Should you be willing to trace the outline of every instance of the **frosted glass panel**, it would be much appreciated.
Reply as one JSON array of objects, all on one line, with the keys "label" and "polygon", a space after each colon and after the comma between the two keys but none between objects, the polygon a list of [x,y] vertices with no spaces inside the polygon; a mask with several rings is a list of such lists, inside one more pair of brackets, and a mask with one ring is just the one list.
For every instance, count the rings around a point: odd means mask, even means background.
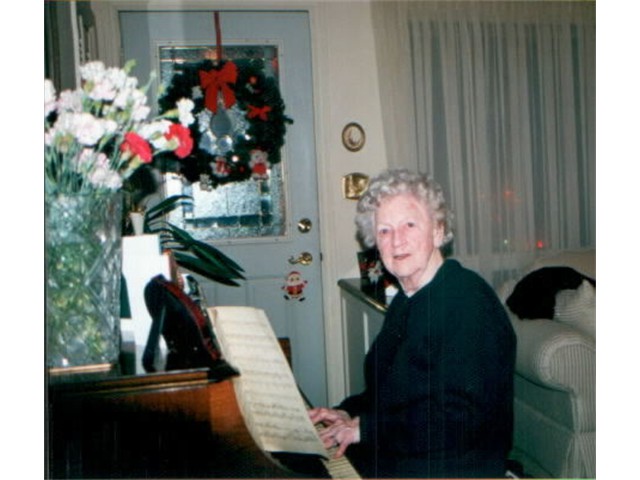
[{"label": "frosted glass panel", "polygon": [[[201,240],[210,240],[281,236],[285,235],[286,218],[282,168],[280,163],[269,167],[267,180],[250,180],[223,185],[212,189],[197,182],[188,185],[179,175],[165,174],[165,196],[184,194],[193,197],[193,204],[184,206],[170,213],[168,221],[188,231],[195,237]],[[173,44],[158,46],[160,80],[165,87],[170,84],[176,64],[196,63],[216,55],[216,47],[211,45],[179,45]],[[256,58],[264,60],[264,74],[277,79],[278,49],[277,45],[233,45],[223,47],[223,58],[230,60]],[[239,121],[234,124],[243,128]]]},{"label": "frosted glass panel", "polygon": [[[214,58],[217,56],[216,47],[213,45],[193,45],[172,43],[165,45],[160,45],[158,50],[160,67],[160,79],[164,85],[168,85],[173,75],[175,65],[185,63],[196,63],[208,58]],[[265,66],[264,73],[268,76],[278,79],[277,71],[274,67],[278,61],[278,45],[246,45],[231,45],[222,47],[223,58],[228,60],[251,59],[263,59]]]},{"label": "frosted glass panel", "polygon": [[223,185],[208,191],[200,188],[199,182],[187,185],[180,176],[173,174],[165,174],[165,190],[167,196],[182,194],[192,196],[194,200],[192,205],[187,205],[170,213],[168,221],[187,230],[198,239],[205,240],[274,236],[281,236],[285,234],[284,205],[282,187],[281,169],[279,165],[269,170],[269,180],[249,180],[232,184]]}]

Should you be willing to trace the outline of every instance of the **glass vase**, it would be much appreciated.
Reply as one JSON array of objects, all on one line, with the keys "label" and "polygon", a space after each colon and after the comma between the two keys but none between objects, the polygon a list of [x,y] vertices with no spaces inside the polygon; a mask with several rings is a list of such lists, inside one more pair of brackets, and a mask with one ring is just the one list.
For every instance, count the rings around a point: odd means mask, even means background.
[{"label": "glass vase", "polygon": [[120,192],[45,196],[46,230],[46,349],[47,367],[54,368],[87,367],[106,367],[117,362],[120,350],[120,308],[121,258],[121,221],[122,197]]}]

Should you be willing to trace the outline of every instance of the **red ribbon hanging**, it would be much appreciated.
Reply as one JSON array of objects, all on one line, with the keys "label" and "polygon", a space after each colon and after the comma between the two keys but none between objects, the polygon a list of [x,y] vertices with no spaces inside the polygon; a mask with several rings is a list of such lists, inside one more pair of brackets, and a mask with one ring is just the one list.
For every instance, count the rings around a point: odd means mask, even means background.
[{"label": "red ribbon hanging", "polygon": [[216,35],[216,39],[217,57],[218,61],[222,61],[222,49],[221,34],[220,23],[219,12],[215,10],[214,15],[214,26]]},{"label": "red ribbon hanging", "polygon": [[233,62],[229,61],[219,70],[214,69],[209,71],[199,70],[200,84],[201,88],[205,91],[205,107],[214,113],[217,113],[217,103],[219,91],[222,93],[225,108],[229,108],[235,104],[236,100],[234,91],[229,84],[235,84],[238,74],[237,66]]},{"label": "red ribbon hanging", "polygon": [[248,105],[249,111],[247,115],[248,119],[252,119],[257,117],[264,121],[268,121],[267,115],[272,109],[271,107],[266,105],[262,107],[257,107],[252,105]]}]

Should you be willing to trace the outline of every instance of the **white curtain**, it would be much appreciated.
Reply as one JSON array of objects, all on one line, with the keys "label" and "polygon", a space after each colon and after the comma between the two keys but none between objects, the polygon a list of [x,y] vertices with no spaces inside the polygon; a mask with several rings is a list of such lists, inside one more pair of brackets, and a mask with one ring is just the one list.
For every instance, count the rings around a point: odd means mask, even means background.
[{"label": "white curtain", "polygon": [[[395,124],[385,132],[389,165],[416,168],[431,174],[444,186],[456,218],[453,254],[495,285],[516,274],[536,256],[560,250],[595,247],[595,2],[404,2],[373,2],[373,13],[380,78],[390,75],[387,66],[392,65],[396,81],[381,85],[383,107]],[[393,111],[393,104],[401,105],[401,111]],[[412,88],[399,88],[407,81]]]}]

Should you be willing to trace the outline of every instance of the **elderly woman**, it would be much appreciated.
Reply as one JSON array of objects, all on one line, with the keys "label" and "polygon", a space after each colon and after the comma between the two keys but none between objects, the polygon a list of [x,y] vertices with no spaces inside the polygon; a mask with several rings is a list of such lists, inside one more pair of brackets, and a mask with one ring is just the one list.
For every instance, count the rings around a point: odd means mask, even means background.
[{"label": "elderly woman", "polygon": [[445,259],[442,250],[452,240],[451,217],[439,185],[422,175],[402,170],[385,172],[373,179],[358,205],[356,220],[359,235],[366,246],[376,246],[387,270],[397,278],[401,289],[388,308],[384,323],[365,360],[366,391],[346,399],[334,409],[316,408],[309,411],[311,421],[327,426],[320,435],[326,447],[338,445],[337,457],[346,453],[363,477],[461,478],[504,477],[512,433],[513,374],[515,358],[515,337],[507,316],[492,288],[479,276],[452,259]]}]

